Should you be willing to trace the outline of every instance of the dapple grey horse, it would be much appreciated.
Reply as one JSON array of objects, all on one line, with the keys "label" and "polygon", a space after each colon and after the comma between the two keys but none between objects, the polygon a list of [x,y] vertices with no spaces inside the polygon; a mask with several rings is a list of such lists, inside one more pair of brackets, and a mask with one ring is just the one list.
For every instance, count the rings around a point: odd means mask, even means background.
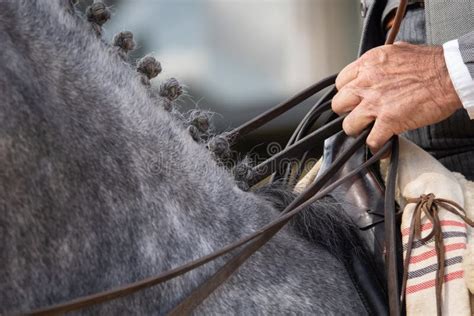
[{"label": "dapple grey horse", "polygon": [[[274,191],[244,192],[236,184],[229,172],[217,164],[208,150],[193,139],[180,121],[163,107],[162,97],[152,95],[140,76],[115,49],[100,38],[100,21],[93,26],[76,13],[69,0],[0,0],[0,310],[2,314],[20,313],[102,291],[158,274],[216,250],[252,232],[277,217],[290,193],[280,194]],[[300,224],[287,226],[198,307],[195,314],[366,314],[367,310],[344,261],[344,251],[358,244],[351,225],[331,202],[316,204],[297,220]],[[165,314],[225,262],[224,257],[163,284],[79,312],[87,314]]]}]

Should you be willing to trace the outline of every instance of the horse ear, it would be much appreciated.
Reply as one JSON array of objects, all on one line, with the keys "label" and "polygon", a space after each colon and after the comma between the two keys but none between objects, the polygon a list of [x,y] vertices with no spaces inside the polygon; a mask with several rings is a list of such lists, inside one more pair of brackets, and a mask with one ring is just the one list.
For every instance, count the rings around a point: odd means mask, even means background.
[{"label": "horse ear", "polygon": [[86,9],[86,15],[87,19],[91,24],[94,30],[98,36],[102,36],[102,25],[107,22],[111,18],[111,14],[109,10],[106,5],[102,2],[97,1],[93,3]]}]

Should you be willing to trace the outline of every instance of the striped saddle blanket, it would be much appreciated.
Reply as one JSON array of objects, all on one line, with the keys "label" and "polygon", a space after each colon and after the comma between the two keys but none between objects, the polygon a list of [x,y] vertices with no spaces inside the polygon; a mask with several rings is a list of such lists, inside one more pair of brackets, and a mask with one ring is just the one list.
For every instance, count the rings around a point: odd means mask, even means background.
[{"label": "striped saddle blanket", "polygon": [[[449,200],[463,208],[467,217],[474,220],[474,182],[467,181],[461,174],[454,173],[449,171],[430,155],[412,143],[400,137],[400,163],[398,177],[398,201],[403,211],[401,229],[404,251],[404,257],[408,266],[406,277],[405,296],[407,315],[435,315],[440,312],[444,315],[474,315],[472,292],[474,294],[474,233],[471,227],[457,214],[450,211],[452,205],[439,204],[436,211],[438,219],[433,220],[430,215],[422,212],[418,223],[414,223],[413,216],[418,204],[409,202],[411,199],[430,194],[435,198]],[[440,228],[438,247],[434,233],[434,226]],[[409,240],[410,233],[414,230],[417,225],[417,232],[413,240]],[[438,297],[436,292],[437,283],[443,284]],[[439,260],[443,261],[444,268],[438,266]],[[442,299],[437,310],[437,297]],[[439,283],[442,276],[443,282]]]}]

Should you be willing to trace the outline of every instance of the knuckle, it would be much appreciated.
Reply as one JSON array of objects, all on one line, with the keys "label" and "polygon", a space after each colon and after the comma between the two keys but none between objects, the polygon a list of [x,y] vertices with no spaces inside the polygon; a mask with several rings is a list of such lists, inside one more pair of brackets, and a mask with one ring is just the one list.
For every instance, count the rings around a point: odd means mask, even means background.
[{"label": "knuckle", "polygon": [[378,47],[371,50],[366,53],[366,56],[365,61],[371,64],[376,63],[382,63],[386,62],[388,53],[389,53],[392,48],[390,44],[386,46]]},{"label": "knuckle", "polygon": [[345,87],[335,95],[332,100],[331,106],[334,112],[338,113],[336,114],[341,114],[348,111],[351,108],[357,104],[356,100],[358,97],[351,90],[351,89]]},{"label": "knuckle", "polygon": [[382,124],[383,122],[384,126],[386,124],[390,124],[396,122],[397,118],[397,115],[391,111],[383,110],[379,113],[378,117]]},{"label": "knuckle", "polygon": [[331,106],[333,111],[337,113],[337,111],[339,111],[341,107],[340,98],[340,92],[338,92],[333,98],[331,102]]},{"label": "knuckle", "polygon": [[331,105],[332,111],[339,115],[342,114],[342,108],[339,102],[337,101],[339,100],[333,99]]},{"label": "knuckle", "polygon": [[361,61],[364,61],[372,59],[375,54],[376,54],[376,49],[378,48],[374,48],[372,49],[371,49],[364,53],[360,58]]},{"label": "knuckle", "polygon": [[376,57],[377,58],[377,62],[381,64],[386,62],[388,60],[388,56],[391,52],[392,48],[391,46],[386,46],[388,47],[384,47],[384,49],[380,49]]},{"label": "knuckle", "polygon": [[349,117],[348,117],[344,119],[343,122],[342,126],[345,133],[350,136],[354,136],[354,130],[352,124],[351,118]]},{"label": "knuckle", "polygon": [[380,47],[376,47],[368,51],[363,55],[363,59],[366,61],[367,60],[371,60],[377,56],[378,56],[380,49]]},{"label": "knuckle", "polygon": [[335,85],[337,90],[340,91],[342,87],[342,78],[341,74],[339,74],[336,79],[335,81]]},{"label": "knuckle", "polygon": [[371,98],[364,98],[364,107],[368,115],[372,117],[378,117],[379,108],[377,105],[377,103],[373,102]]},{"label": "knuckle", "polygon": [[370,87],[370,83],[369,78],[364,70],[363,68],[356,80],[353,81],[352,87],[356,89],[356,90],[360,92],[361,89],[364,88]]},{"label": "knuckle", "polygon": [[377,136],[374,136],[370,137],[370,134],[366,141],[367,146],[368,146],[373,149],[376,149],[380,147],[380,145],[381,141],[379,140]]}]

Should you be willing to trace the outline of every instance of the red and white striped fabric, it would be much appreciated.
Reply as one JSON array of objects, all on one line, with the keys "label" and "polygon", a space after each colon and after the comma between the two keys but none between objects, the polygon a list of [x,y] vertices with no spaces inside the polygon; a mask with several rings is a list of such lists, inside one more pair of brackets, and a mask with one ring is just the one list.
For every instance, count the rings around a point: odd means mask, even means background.
[{"label": "red and white striped fabric", "polygon": [[[469,301],[461,298],[469,296],[464,282],[463,257],[467,242],[467,237],[466,224],[460,220],[457,216],[441,209],[439,215],[440,216],[445,252],[445,270],[443,296],[443,315],[461,315],[462,310],[469,311]],[[436,315],[436,294],[435,289],[436,273],[438,266],[434,240],[432,240],[424,244],[418,240],[414,240],[412,248],[412,253],[409,265],[406,292],[407,315]],[[415,206],[412,204],[405,206],[404,214],[402,220],[402,235],[404,247],[404,258],[406,255],[406,249],[408,241],[409,229],[408,225]],[[430,232],[432,228],[432,224],[425,217],[422,227],[422,237],[426,237]]]},{"label": "red and white striped fabric", "polygon": [[[463,207],[465,206],[464,187],[453,173],[448,170],[426,152],[407,140],[400,138],[400,153],[398,177],[399,201],[401,205],[409,198],[417,198],[424,194],[434,194],[436,198],[442,198],[454,201]],[[442,315],[471,315],[470,296],[464,277],[463,256],[465,256],[468,239],[467,225],[456,215],[444,210],[440,206],[439,213],[445,250],[445,268],[444,283],[442,295]],[[434,239],[424,244],[415,238],[408,270],[408,276],[405,300],[407,315],[436,315],[436,285],[437,258]],[[406,257],[406,251],[411,220],[416,204],[405,204],[403,212],[401,230],[404,247]],[[426,218],[422,218],[422,237],[426,237],[430,233],[432,225]]]}]

